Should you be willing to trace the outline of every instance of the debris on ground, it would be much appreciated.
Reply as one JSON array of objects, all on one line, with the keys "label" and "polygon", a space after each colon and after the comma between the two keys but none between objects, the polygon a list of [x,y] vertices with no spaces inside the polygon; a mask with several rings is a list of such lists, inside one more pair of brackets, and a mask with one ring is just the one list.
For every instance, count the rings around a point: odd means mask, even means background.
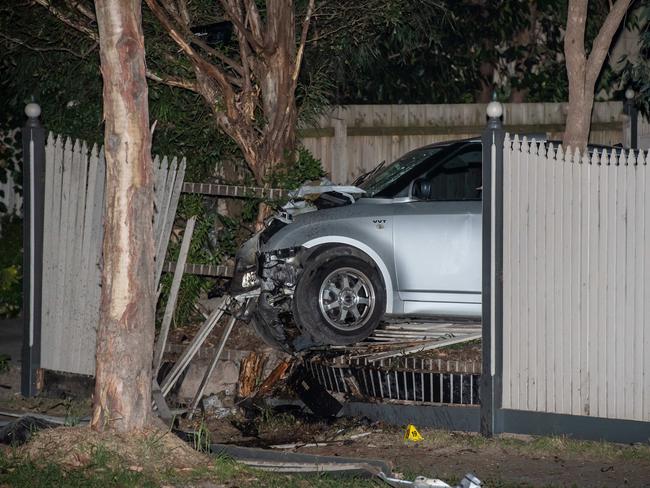
[{"label": "debris on ground", "polygon": [[226,455],[248,466],[267,471],[290,473],[311,474],[333,473],[357,476],[374,477],[381,472],[392,473],[392,467],[385,461],[374,459],[367,459],[332,456],[313,455],[290,452],[261,449],[219,444],[213,444],[212,453],[216,455]]},{"label": "debris on ground", "polygon": [[0,444],[4,444],[14,446],[18,446],[25,443],[37,432],[41,430],[56,427],[61,425],[38,417],[26,415],[6,424],[0,428]]},{"label": "debris on ground", "polygon": [[[382,472],[377,476],[391,486],[397,488],[452,488],[449,484],[439,479],[420,476],[416,477],[414,481],[408,481],[397,478],[391,478]],[[455,488],[479,488],[483,485],[481,481],[472,474],[467,474]]]},{"label": "debris on ground", "polygon": [[307,370],[304,366],[298,364],[288,381],[289,384],[297,396],[301,400],[316,414],[323,417],[329,417],[334,416],[340,412],[343,407],[341,403],[332,396]]}]

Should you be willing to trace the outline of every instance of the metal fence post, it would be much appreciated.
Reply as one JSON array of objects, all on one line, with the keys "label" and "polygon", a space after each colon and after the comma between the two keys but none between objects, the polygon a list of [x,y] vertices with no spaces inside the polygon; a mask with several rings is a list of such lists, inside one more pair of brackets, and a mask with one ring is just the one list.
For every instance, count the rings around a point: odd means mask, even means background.
[{"label": "metal fence post", "polygon": [[629,88],[625,91],[624,113],[630,118],[630,140],[629,148],[634,150],[638,149],[638,111],[634,103],[634,99],[635,93],[633,89]]},{"label": "metal fence post", "polygon": [[37,393],[36,380],[36,371],[40,367],[41,305],[42,279],[44,191],[45,163],[45,131],[39,120],[41,109],[37,103],[28,103],[24,110],[28,118],[22,131],[23,153],[23,313],[24,326],[22,355],[21,390],[22,396],[32,396]]},{"label": "metal fence post", "polygon": [[503,109],[502,103],[494,101],[487,105],[488,123],[482,135],[483,156],[482,177],[482,349],[482,371],[480,389],[481,412],[480,425],[482,435],[490,436],[500,431],[496,421],[497,411],[501,403],[501,382],[500,378],[502,359],[502,325],[499,319],[501,312],[501,276],[499,271],[502,267],[502,200],[503,148],[505,133],[501,120]]}]

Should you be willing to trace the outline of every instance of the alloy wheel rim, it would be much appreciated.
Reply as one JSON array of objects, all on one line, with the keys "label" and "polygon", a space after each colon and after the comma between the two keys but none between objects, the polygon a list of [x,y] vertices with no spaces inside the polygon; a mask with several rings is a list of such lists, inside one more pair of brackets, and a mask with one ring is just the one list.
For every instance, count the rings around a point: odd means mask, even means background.
[{"label": "alloy wheel rim", "polygon": [[324,279],[319,292],[319,306],[322,315],[331,326],[342,331],[354,331],[364,326],[374,311],[375,303],[375,292],[371,282],[365,274],[356,269],[347,267],[335,270]]}]

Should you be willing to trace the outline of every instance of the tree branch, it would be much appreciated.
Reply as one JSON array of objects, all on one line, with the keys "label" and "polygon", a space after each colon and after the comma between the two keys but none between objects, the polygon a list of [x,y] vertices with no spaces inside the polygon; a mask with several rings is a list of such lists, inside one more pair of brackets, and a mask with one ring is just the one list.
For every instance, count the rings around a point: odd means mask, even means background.
[{"label": "tree branch", "polygon": [[586,83],[593,85],[598,77],[610,47],[613,37],[618,29],[623,18],[631,3],[631,0],[617,0],[611,9],[599,31],[597,36],[593,43],[591,52],[587,60]]},{"label": "tree branch", "polygon": [[[242,66],[232,59],[221,52],[211,47],[192,33],[189,27],[189,14],[186,7],[182,7],[180,4],[184,2],[184,0],[178,0],[178,8],[167,1],[163,0],[161,2],[163,7],[172,18],[182,32],[183,36],[187,39],[191,39],[191,43],[192,43],[200,47],[207,53],[215,57],[228,66],[235,70],[238,74],[242,75]],[[183,13],[183,9],[185,9],[185,13]]]},{"label": "tree branch", "polygon": [[307,38],[308,31],[312,13],[314,8],[315,0],[309,0],[307,11],[305,17],[302,22],[300,43],[298,48],[294,65],[294,71],[292,75],[294,90],[296,85],[304,53],[305,46]]},{"label": "tree branch", "polygon": [[237,29],[239,31],[245,36],[246,40],[256,52],[263,52],[264,49],[263,40],[257,39],[251,30],[248,30],[245,26],[244,20],[237,15],[234,11],[228,0],[220,0],[226,13]]},{"label": "tree branch", "polygon": [[145,0],[148,6],[177,45],[185,52],[188,57],[195,65],[198,68],[217,82],[221,89],[223,97],[227,105],[229,116],[235,117],[234,94],[232,86],[227,79],[226,74],[216,66],[208,62],[191,47],[190,43],[176,28],[160,6],[156,0]]},{"label": "tree branch", "polygon": [[170,86],[184,89],[195,92],[198,92],[198,88],[195,82],[182,78],[163,75],[159,75],[147,68],[146,72],[146,76],[153,81]]},{"label": "tree branch", "polygon": [[90,20],[94,22],[96,21],[96,18],[94,12],[84,5],[78,0],[66,0],[66,4],[67,4],[69,8],[79,11],[83,15]]},{"label": "tree branch", "polygon": [[99,42],[99,35],[95,30],[88,27],[80,23],[73,20],[69,17],[64,14],[58,9],[51,4],[49,0],[32,0],[34,1],[47,9],[53,15],[61,21],[70,27],[78,31],[83,33],[89,37],[96,42]]},{"label": "tree branch", "polygon": [[0,32],[0,38],[2,38],[17,45],[22,46],[29,50],[37,52],[66,52],[80,59],[85,58],[93,49],[97,47],[97,44],[94,44],[91,49],[85,52],[77,52],[72,49],[67,48],[63,47],[41,47],[33,46],[29,44],[24,40],[12,37]]},{"label": "tree branch", "polygon": [[257,39],[262,43],[264,38],[263,29],[263,22],[260,16],[259,11],[256,5],[255,0],[246,0],[244,5],[246,10],[248,22],[250,26],[253,36]]}]

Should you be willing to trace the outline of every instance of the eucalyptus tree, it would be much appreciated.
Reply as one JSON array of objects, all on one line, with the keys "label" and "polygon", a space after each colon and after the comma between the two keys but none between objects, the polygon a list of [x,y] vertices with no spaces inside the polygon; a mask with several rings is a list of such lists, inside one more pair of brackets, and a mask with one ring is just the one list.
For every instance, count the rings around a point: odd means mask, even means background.
[{"label": "eucalyptus tree", "polygon": [[143,428],[149,423],[151,412],[151,362],[155,327],[154,312],[155,307],[153,221],[153,174],[144,47],[140,0],[96,0],[95,6],[103,81],[103,100],[105,127],[106,186],[101,301],[97,338],[95,385],[91,426],[96,430],[115,430],[124,432]]},{"label": "eucalyptus tree", "polygon": [[587,144],[590,130],[591,116],[593,108],[596,83],[601,72],[613,38],[633,0],[618,0],[610,5],[607,16],[601,26],[588,54],[585,48],[585,32],[588,19],[588,0],[569,0],[564,46],[569,84],[569,102],[565,133],[563,139],[564,146],[582,150]]}]

